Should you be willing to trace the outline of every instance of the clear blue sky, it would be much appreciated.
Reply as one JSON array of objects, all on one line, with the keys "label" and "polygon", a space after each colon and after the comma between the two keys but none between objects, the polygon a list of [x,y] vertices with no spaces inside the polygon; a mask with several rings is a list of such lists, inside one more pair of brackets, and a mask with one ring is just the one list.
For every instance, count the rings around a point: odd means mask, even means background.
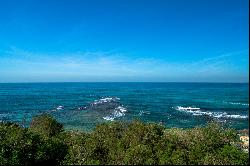
[{"label": "clear blue sky", "polygon": [[248,82],[249,76],[248,70],[249,66],[249,37],[249,0],[243,0],[21,0],[0,0],[0,82],[22,82],[87,81],[153,81],[196,82]]}]

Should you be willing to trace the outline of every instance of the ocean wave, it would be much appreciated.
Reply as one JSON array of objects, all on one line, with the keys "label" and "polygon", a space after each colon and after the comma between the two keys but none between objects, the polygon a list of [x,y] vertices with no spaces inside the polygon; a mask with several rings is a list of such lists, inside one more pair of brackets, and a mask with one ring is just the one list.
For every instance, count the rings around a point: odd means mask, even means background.
[{"label": "ocean wave", "polygon": [[225,103],[235,105],[240,105],[249,106],[249,104],[247,103],[233,102],[224,102],[226,101],[222,102]]},{"label": "ocean wave", "polygon": [[145,114],[149,115],[151,113],[148,111],[142,111],[142,109],[139,113],[139,116],[143,116],[141,115]]},{"label": "ocean wave", "polygon": [[97,100],[95,100],[92,104],[94,105],[106,103],[113,102],[118,102],[116,101],[120,100],[120,98],[114,97],[115,98],[109,97],[105,98],[104,98]]},{"label": "ocean wave", "polygon": [[64,109],[64,107],[60,105],[60,106],[57,107],[56,110],[60,110]]},{"label": "ocean wave", "polygon": [[0,119],[2,118],[6,118],[11,115],[10,114],[10,113],[0,113]]},{"label": "ocean wave", "polygon": [[55,109],[49,110],[47,111],[50,112],[56,112],[60,110],[63,110],[64,108],[64,107],[60,105],[61,106],[56,107]]},{"label": "ocean wave", "polygon": [[125,116],[125,112],[127,111],[126,108],[122,107],[123,106],[119,106],[115,108],[113,113],[110,115],[103,117],[103,119],[107,120],[112,121],[116,118],[120,117]]},{"label": "ocean wave", "polygon": [[109,116],[105,116],[105,117],[102,118],[109,121],[114,121],[114,117]]},{"label": "ocean wave", "polygon": [[[225,112],[215,112],[205,111],[201,111],[201,109],[177,109],[181,107],[178,106],[176,107],[172,107],[179,111],[183,111],[184,112],[189,113],[195,116],[202,116],[206,115],[214,118],[223,118],[226,119],[224,118],[232,119],[230,118],[237,119],[246,119],[249,117],[246,115],[230,114],[229,114]],[[192,107],[188,107],[186,108],[191,108]],[[185,108],[186,107],[183,107],[181,108]]]}]

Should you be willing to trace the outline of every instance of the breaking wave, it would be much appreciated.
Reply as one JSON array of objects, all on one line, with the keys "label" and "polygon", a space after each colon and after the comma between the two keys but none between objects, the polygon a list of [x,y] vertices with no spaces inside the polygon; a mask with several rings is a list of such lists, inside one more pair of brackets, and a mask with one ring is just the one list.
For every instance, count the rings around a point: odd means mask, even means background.
[{"label": "breaking wave", "polygon": [[62,110],[64,110],[64,106],[59,105],[59,106],[53,109],[48,111],[49,112],[56,112]]},{"label": "breaking wave", "polygon": [[96,100],[91,104],[96,105],[105,103],[116,102],[121,99],[116,97],[114,98],[110,97],[112,98],[104,98],[97,100]]},{"label": "breaking wave", "polygon": [[[178,109],[180,106],[176,106],[178,107],[172,107],[174,108],[179,111],[180,111],[184,112],[189,113],[195,116],[202,116],[206,115],[214,118],[220,118],[233,119],[231,118],[240,119],[246,119],[249,117],[246,115],[230,114],[229,114],[225,112],[214,112],[206,111],[202,111],[202,109],[191,109],[189,108],[191,107],[186,107],[190,109]],[[184,108],[183,106],[182,108]]]},{"label": "breaking wave", "polygon": [[120,117],[125,116],[125,112],[127,111],[124,107],[120,106],[119,106],[113,110],[115,111],[110,115],[103,117],[103,119],[107,120],[112,121],[116,118]]},{"label": "breaking wave", "polygon": [[225,101],[223,102],[229,104],[234,105],[238,105],[249,106],[249,104],[247,103],[233,102],[225,102]]}]

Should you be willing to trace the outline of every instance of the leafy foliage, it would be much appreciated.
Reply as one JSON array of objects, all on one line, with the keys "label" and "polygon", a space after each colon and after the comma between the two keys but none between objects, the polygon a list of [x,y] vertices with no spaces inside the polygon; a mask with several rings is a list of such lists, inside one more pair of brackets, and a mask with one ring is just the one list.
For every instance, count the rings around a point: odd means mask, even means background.
[{"label": "leafy foliage", "polygon": [[138,165],[144,164],[149,165],[160,165],[164,164],[171,165],[221,165],[225,164],[240,165],[245,165],[249,164],[248,154],[244,152],[233,144],[238,141],[236,131],[229,129],[225,129],[217,123],[211,123],[204,127],[198,127],[190,129],[168,128],[155,124],[146,124],[139,121],[127,122],[114,122],[101,124],[96,127],[93,132],[89,133],[70,131],[63,131],[62,125],[48,115],[41,115],[34,118],[29,129],[24,128],[12,123],[0,123],[0,165],[6,165],[23,164],[27,165],[34,164],[46,164],[50,163],[54,164],[71,165],[92,164],[119,165],[129,164]]},{"label": "leafy foliage", "polygon": [[63,125],[57,122],[53,117],[48,114],[41,114],[43,115],[35,116],[33,119],[31,123],[30,128],[32,131],[37,133],[42,134],[45,136],[50,137],[55,135],[63,131]]},{"label": "leafy foliage", "polygon": [[[53,164],[59,164],[60,161],[63,160],[67,152],[68,147],[60,137],[61,136],[53,137],[55,136],[47,137],[43,132],[39,133],[36,131],[30,129],[22,128],[16,124],[10,123],[2,123],[0,126],[0,165],[9,165],[23,164],[27,165],[52,163]],[[51,129],[48,130],[51,131]]]}]

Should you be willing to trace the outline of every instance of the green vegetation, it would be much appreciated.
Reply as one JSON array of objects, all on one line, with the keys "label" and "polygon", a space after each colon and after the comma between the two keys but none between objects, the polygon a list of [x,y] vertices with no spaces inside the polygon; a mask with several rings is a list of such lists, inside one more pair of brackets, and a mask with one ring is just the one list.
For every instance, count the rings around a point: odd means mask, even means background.
[{"label": "green vegetation", "polygon": [[212,164],[221,165],[225,164],[240,165],[245,165],[249,164],[249,155],[236,146],[239,141],[235,130],[231,129],[225,129],[217,123],[210,123],[204,127],[198,127],[190,129],[166,128],[160,125],[154,124],[146,124],[138,121],[134,121],[129,123],[119,122],[112,122],[99,125],[90,133],[71,131],[64,131],[62,125],[55,120],[50,115],[46,115],[37,116],[33,118],[30,128],[23,128],[16,124],[10,123],[0,123],[0,164],[3,165],[23,164],[27,165],[36,164],[45,164],[50,163],[60,165],[98,164],[117,165],[132,164],[137,165],[141,164],[152,165],[161,165],[165,164],[172,165],[190,164],[195,165]]},{"label": "green vegetation", "polygon": [[58,134],[63,131],[63,125],[59,123],[48,114],[43,114],[39,116],[35,116],[32,121],[30,125],[30,130],[34,132],[38,133],[46,137],[50,137]]}]

